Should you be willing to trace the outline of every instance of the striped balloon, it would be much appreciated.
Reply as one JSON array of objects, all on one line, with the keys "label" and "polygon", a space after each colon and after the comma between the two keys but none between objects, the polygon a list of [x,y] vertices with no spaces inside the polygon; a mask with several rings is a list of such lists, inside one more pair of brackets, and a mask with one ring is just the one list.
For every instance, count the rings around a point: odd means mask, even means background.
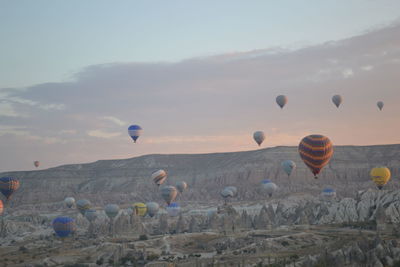
[{"label": "striped balloon", "polygon": [[159,186],[164,183],[167,177],[167,175],[166,171],[162,170],[159,170],[157,171],[153,173],[152,173],[151,177],[154,182],[155,183]]},{"label": "striped balloon", "polygon": [[136,144],[137,139],[141,136],[143,129],[138,125],[131,125],[128,129],[128,133],[131,137]]},{"label": "striped balloon", "polygon": [[18,180],[14,178],[10,177],[4,177],[0,178],[0,192],[5,196],[7,200],[9,200],[12,194],[19,188],[20,184]]},{"label": "striped balloon", "polygon": [[54,230],[57,235],[58,236],[62,238],[67,237],[74,232],[75,232],[76,229],[75,220],[69,217],[56,217],[58,218],[54,219],[52,224]]},{"label": "striped balloon", "polygon": [[316,179],[322,168],[328,164],[333,154],[333,145],[329,138],[322,135],[310,135],[305,137],[304,137],[300,143],[298,148],[300,156],[304,162],[310,169],[314,175]]}]

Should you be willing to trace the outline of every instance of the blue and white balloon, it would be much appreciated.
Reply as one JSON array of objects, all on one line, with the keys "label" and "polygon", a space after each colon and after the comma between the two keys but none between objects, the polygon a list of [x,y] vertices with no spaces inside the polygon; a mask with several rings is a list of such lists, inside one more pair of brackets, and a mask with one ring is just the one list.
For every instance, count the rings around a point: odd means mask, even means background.
[{"label": "blue and white balloon", "polygon": [[141,135],[143,131],[143,129],[138,125],[131,125],[128,129],[128,133],[135,143],[136,143],[137,140]]}]

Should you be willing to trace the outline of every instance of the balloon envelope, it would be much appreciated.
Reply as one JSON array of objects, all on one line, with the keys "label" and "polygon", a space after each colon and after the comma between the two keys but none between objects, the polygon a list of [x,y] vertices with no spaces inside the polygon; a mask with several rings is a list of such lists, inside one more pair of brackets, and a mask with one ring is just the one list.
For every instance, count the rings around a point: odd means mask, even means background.
[{"label": "balloon envelope", "polygon": [[176,187],[180,193],[184,193],[182,192],[185,191],[187,188],[187,183],[183,181],[179,182],[176,184]]},{"label": "balloon envelope", "polygon": [[381,111],[383,109],[384,105],[383,101],[378,101],[377,104],[378,107]]},{"label": "balloon envelope", "polygon": [[226,187],[227,189],[232,191],[233,193],[234,198],[237,194],[237,187],[233,186],[230,186]]},{"label": "balloon envelope", "polygon": [[147,213],[150,217],[154,217],[158,212],[159,211],[159,207],[158,203],[154,202],[148,202],[147,204],[146,202],[147,209]]},{"label": "balloon envelope", "polygon": [[277,185],[269,180],[267,179],[266,179],[262,181],[262,186],[263,188],[270,197],[271,197],[273,193],[277,190]]},{"label": "balloon envelope", "polygon": [[321,193],[322,197],[326,199],[332,199],[336,197],[336,191],[334,189],[330,188],[325,188]]},{"label": "balloon envelope", "polygon": [[292,172],[296,167],[296,165],[294,161],[290,160],[286,160],[282,162],[282,167],[285,173],[289,176],[290,176]]},{"label": "balloon envelope", "polygon": [[253,138],[258,145],[260,146],[263,142],[265,140],[265,136],[264,132],[260,131],[257,131],[253,133]]},{"label": "balloon envelope", "polygon": [[67,217],[58,217],[53,220],[52,225],[54,230],[57,235],[58,236],[62,238],[66,237],[73,233],[76,229],[76,227],[74,219]]},{"label": "balloon envelope", "polygon": [[143,129],[138,125],[131,125],[128,129],[128,133],[135,143],[136,143],[137,139],[141,136]]},{"label": "balloon envelope", "polygon": [[19,181],[17,179],[10,177],[3,177],[1,178],[0,179],[0,192],[5,196],[7,200],[9,200],[13,193],[18,190],[18,189],[20,185]]},{"label": "balloon envelope", "polygon": [[138,202],[137,202],[132,205],[133,207],[134,214],[135,214],[142,217],[146,215],[147,211],[147,208],[146,204]]},{"label": "balloon envelope", "polygon": [[1,199],[0,202],[0,214],[1,216],[4,211],[4,205]]},{"label": "balloon envelope", "polygon": [[234,193],[228,188],[224,188],[221,192],[222,193],[220,193],[223,198],[225,198],[234,197]]},{"label": "balloon envelope", "polygon": [[75,203],[75,199],[72,197],[69,197],[65,198],[64,202],[68,208],[71,208]]},{"label": "balloon envelope", "polygon": [[169,204],[166,209],[167,209],[167,214],[168,212],[169,216],[175,217],[179,215],[181,207],[180,209],[180,207],[178,203],[174,202],[170,204]]},{"label": "balloon envelope", "polygon": [[81,199],[76,202],[76,206],[79,212],[83,215],[85,214],[85,212],[91,208],[91,204],[89,200],[85,199]]},{"label": "balloon envelope", "polygon": [[276,97],[276,101],[278,105],[282,108],[285,106],[288,101],[287,97],[284,95],[280,95]]},{"label": "balloon envelope", "polygon": [[332,97],[332,101],[336,106],[338,109],[340,105],[341,104],[343,99],[342,98],[340,95],[335,95]]},{"label": "balloon envelope", "polygon": [[164,183],[167,177],[167,175],[166,171],[162,170],[159,170],[157,171],[153,173],[152,173],[151,177],[154,182],[155,183],[159,186]]},{"label": "balloon envelope", "polygon": [[377,168],[373,168],[370,173],[371,178],[376,185],[377,185],[378,189],[382,189],[384,185],[386,185],[388,181],[389,181],[391,177],[391,173],[389,169],[386,167],[375,167]]},{"label": "balloon envelope", "polygon": [[333,154],[333,146],[329,138],[322,135],[310,135],[303,138],[299,145],[298,149],[300,156],[305,164],[307,165],[314,175],[316,179],[322,168],[328,164]]},{"label": "balloon envelope", "polygon": [[39,167],[40,163],[39,161],[34,161],[34,165],[36,168]]},{"label": "balloon envelope", "polygon": [[105,212],[107,216],[111,219],[116,217],[118,214],[120,209],[118,205],[114,204],[109,204],[105,206]]},{"label": "balloon envelope", "polygon": [[161,191],[162,198],[165,200],[168,205],[175,200],[176,197],[178,192],[176,188],[173,186],[166,186],[162,188]]}]

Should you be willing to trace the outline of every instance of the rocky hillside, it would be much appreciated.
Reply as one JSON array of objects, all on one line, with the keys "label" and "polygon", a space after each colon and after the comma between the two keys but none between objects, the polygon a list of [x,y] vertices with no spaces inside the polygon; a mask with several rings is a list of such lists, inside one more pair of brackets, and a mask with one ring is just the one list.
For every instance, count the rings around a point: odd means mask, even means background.
[{"label": "rocky hillside", "polygon": [[[150,155],[120,160],[102,160],[92,163],[60,166],[55,168],[31,171],[2,173],[0,176],[10,175],[19,178],[21,182],[21,188],[14,196],[11,205],[34,204],[62,201],[66,196],[73,196],[77,198],[85,197],[99,205],[111,202],[120,204],[133,201],[146,201],[153,200],[161,202],[158,190],[149,177],[152,172],[159,169],[166,169],[169,175],[167,183],[174,184],[178,181],[185,180],[188,184],[190,189],[180,196],[180,201],[188,203],[193,201],[200,204],[220,201],[219,192],[226,185],[236,185],[240,190],[236,201],[250,201],[266,199],[259,185],[261,180],[267,178],[273,180],[279,187],[278,197],[284,197],[289,193],[305,193],[318,194],[323,187],[328,186],[336,187],[339,197],[355,197],[358,191],[374,187],[369,177],[369,172],[372,167],[383,165],[388,166],[392,172],[392,179],[388,185],[387,189],[394,189],[398,186],[397,178],[400,172],[400,145],[378,145],[376,146],[336,146],[333,158],[318,180],[315,180],[298,155],[296,147],[278,147],[242,152],[206,154]],[[281,162],[287,158],[296,162],[297,168],[289,179],[281,169]]]}]

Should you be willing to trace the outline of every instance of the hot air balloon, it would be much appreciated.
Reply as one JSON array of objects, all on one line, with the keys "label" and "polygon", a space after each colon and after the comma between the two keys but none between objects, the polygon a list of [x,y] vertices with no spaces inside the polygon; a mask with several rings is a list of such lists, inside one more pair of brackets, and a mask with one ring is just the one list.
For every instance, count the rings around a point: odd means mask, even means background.
[{"label": "hot air balloon", "polygon": [[284,95],[280,95],[276,97],[276,101],[278,105],[279,105],[281,109],[285,106],[288,101],[287,97]]},{"label": "hot air balloon", "polygon": [[96,210],[92,209],[89,209],[85,211],[84,216],[89,222],[91,222],[95,221],[98,215]]},{"label": "hot air balloon", "polygon": [[147,204],[146,202],[147,209],[147,213],[150,217],[154,217],[158,212],[159,211],[159,207],[158,203],[154,202],[148,202]]},{"label": "hot air balloon", "polygon": [[162,170],[159,170],[155,172],[151,175],[151,177],[154,182],[155,183],[159,186],[164,183],[167,177],[167,175],[166,171]]},{"label": "hot air balloon", "polygon": [[81,199],[76,202],[76,206],[79,212],[83,215],[85,215],[85,212],[91,208],[91,204],[89,200],[85,199]]},{"label": "hot air balloon", "polygon": [[168,216],[174,217],[178,216],[180,212],[180,208],[181,209],[178,203],[174,202],[170,204],[169,204],[166,209],[168,214],[170,215]]},{"label": "hot air balloon", "polygon": [[40,163],[39,161],[34,161],[34,165],[36,168],[39,167]]},{"label": "hot air balloon", "polygon": [[187,183],[183,181],[179,182],[177,182],[176,187],[180,193],[184,193],[182,192],[185,191],[187,188]]},{"label": "hot air balloon", "polygon": [[58,217],[54,219],[52,223],[53,228],[57,236],[63,238],[67,237],[74,232],[75,232],[76,228],[75,222],[74,219],[67,217]]},{"label": "hot air balloon", "polygon": [[68,208],[71,208],[75,203],[75,199],[72,197],[69,197],[65,198],[64,202]]},{"label": "hot air balloon", "polygon": [[254,131],[253,138],[258,145],[260,146],[265,139],[265,135],[263,131],[256,131],[255,133]]},{"label": "hot air balloon", "polygon": [[175,200],[176,197],[178,192],[176,188],[173,186],[166,186],[162,188],[161,191],[162,198],[165,200],[168,205]]},{"label": "hot air balloon", "polygon": [[17,179],[10,177],[4,177],[0,178],[0,192],[6,197],[7,201],[8,201],[14,192],[17,191],[20,185],[19,181]]},{"label": "hot air balloon", "polygon": [[334,189],[330,188],[326,188],[321,192],[321,196],[325,199],[330,200],[335,198],[336,196],[336,191]]},{"label": "hot air balloon", "polygon": [[0,199],[0,214],[1,216],[4,211],[4,205],[2,201]]},{"label": "hot air balloon", "polygon": [[118,214],[120,209],[118,205],[114,204],[109,204],[105,206],[105,212],[107,216],[111,219],[115,218]]},{"label": "hot air balloon", "polygon": [[383,101],[379,101],[378,100],[377,105],[380,111],[381,110],[382,110],[384,106],[384,102]]},{"label": "hot air balloon", "polygon": [[142,217],[146,215],[147,211],[147,207],[146,204],[138,202],[131,205],[133,206],[134,214],[135,214]]},{"label": "hot air balloon", "polygon": [[300,156],[306,165],[307,165],[314,175],[316,180],[318,178],[317,176],[320,172],[324,166],[328,164],[333,154],[333,145],[329,138],[322,135],[310,135],[303,138],[299,145],[298,149]]},{"label": "hot air balloon", "polygon": [[269,180],[267,179],[266,179],[262,181],[262,186],[263,188],[269,196],[270,197],[272,197],[272,195],[277,189],[277,185]]},{"label": "hot air balloon", "polygon": [[375,167],[377,168],[373,168],[370,173],[371,178],[378,188],[380,190],[382,189],[384,185],[386,185],[389,180],[390,180],[391,174],[390,170],[386,167]]},{"label": "hot air balloon", "polygon": [[229,188],[225,188],[220,192],[222,193],[220,193],[223,198],[225,199],[234,197],[234,193]]},{"label": "hot air balloon", "polygon": [[234,186],[229,186],[225,188],[227,188],[227,189],[232,191],[233,193],[233,197],[237,196],[237,188]]},{"label": "hot air balloon", "polygon": [[133,140],[135,144],[137,140],[141,135],[143,130],[142,129],[139,125],[131,125],[128,129],[128,133],[131,137]]},{"label": "hot air balloon", "polygon": [[332,97],[332,101],[336,106],[338,109],[340,105],[341,104],[343,99],[342,98],[340,95],[335,95]]},{"label": "hot air balloon", "polygon": [[294,161],[290,160],[286,160],[282,162],[282,165],[281,163],[283,169],[288,176],[290,176],[292,172],[296,167],[296,165]]}]

